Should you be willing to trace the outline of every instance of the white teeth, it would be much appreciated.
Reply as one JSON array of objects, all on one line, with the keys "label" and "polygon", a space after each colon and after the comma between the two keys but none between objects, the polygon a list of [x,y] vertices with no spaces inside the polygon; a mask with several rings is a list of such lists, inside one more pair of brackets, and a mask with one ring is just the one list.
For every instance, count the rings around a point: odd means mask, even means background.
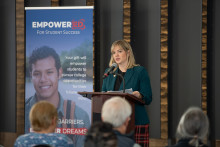
[{"label": "white teeth", "polygon": [[43,89],[47,89],[51,86],[42,86],[39,88]]}]

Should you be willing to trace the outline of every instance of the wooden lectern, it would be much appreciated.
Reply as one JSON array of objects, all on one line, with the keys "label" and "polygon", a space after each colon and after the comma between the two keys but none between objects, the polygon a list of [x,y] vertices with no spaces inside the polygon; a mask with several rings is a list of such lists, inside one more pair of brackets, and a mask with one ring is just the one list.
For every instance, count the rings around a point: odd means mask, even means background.
[{"label": "wooden lectern", "polygon": [[143,100],[139,99],[133,95],[126,93],[107,92],[106,92],[77,92],[84,97],[91,99],[92,109],[92,115],[91,113],[92,122],[99,121],[101,120],[101,114],[102,106],[107,99],[109,99],[114,96],[119,96],[124,98],[131,104],[132,110],[131,119],[128,126],[127,130],[127,134],[128,133],[134,130],[135,126],[135,104],[145,105],[143,104],[145,104]]}]

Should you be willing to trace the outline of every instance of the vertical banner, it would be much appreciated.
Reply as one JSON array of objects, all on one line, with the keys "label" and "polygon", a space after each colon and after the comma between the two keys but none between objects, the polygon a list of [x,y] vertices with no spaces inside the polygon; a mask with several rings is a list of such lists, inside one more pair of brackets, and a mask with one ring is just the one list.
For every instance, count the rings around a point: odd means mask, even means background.
[{"label": "vertical banner", "polygon": [[67,134],[74,142],[77,147],[83,146],[84,136],[91,123],[91,101],[77,94],[78,91],[93,91],[93,7],[89,7],[84,7],[25,7],[26,17],[26,65],[25,88],[25,133],[33,131],[30,124],[29,117],[29,113],[32,106],[38,101],[45,100],[55,105],[58,112],[58,124],[56,130],[57,133]]}]

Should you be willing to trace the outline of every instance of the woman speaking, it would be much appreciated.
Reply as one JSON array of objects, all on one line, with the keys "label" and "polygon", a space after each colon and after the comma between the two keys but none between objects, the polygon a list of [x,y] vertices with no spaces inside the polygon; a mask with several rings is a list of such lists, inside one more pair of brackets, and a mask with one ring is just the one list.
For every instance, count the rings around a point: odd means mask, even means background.
[{"label": "woman speaking", "polygon": [[[144,100],[145,104],[148,105],[151,103],[152,99],[152,94],[149,76],[148,77],[148,73],[144,67],[136,64],[135,61],[131,46],[124,40],[118,40],[113,43],[111,47],[111,58],[109,63],[109,67],[111,67],[114,62],[118,65],[118,69],[117,67],[114,72],[117,74],[121,74],[124,78],[125,82],[125,89],[132,89],[133,93],[132,94],[141,99]],[[144,147],[148,147],[149,145],[149,119],[145,108],[144,105],[136,104],[135,105],[135,141]],[[122,90],[123,88],[122,78],[119,76],[115,76],[111,74],[103,80],[102,89],[102,91],[115,91]],[[107,72],[110,69],[106,69]]]}]

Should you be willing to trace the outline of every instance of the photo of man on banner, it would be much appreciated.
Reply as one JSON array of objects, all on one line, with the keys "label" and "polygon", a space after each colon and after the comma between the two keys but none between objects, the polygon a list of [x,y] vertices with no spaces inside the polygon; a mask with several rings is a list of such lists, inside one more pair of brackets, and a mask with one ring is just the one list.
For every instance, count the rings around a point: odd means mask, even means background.
[{"label": "photo of man on banner", "polygon": [[27,99],[25,103],[25,133],[31,132],[31,128],[29,120],[29,113],[32,106],[37,102],[43,100],[47,101],[54,105],[57,109],[58,115],[58,125],[55,132],[65,134],[72,139],[76,147],[80,147],[83,146],[84,138],[85,133],[86,133],[90,126],[89,116],[85,110],[78,106],[76,104],[71,98],[71,100],[67,98],[63,98],[61,93],[59,92],[58,87],[59,80],[62,76],[63,70],[61,64],[60,58],[56,51],[52,48],[48,46],[44,46],[34,49],[29,58],[28,65],[31,81],[35,90],[35,94]]}]

